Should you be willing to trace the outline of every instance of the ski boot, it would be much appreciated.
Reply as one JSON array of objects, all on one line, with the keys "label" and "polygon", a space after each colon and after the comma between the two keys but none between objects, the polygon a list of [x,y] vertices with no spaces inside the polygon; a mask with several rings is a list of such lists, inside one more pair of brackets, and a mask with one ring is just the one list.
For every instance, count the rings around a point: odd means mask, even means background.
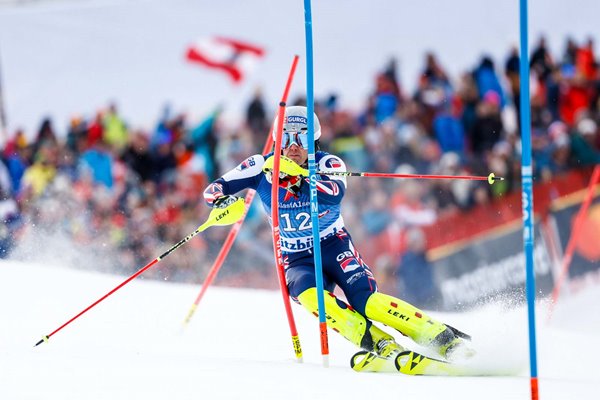
[{"label": "ski boot", "polygon": [[391,296],[377,292],[374,292],[369,298],[366,304],[366,316],[370,319],[380,322],[397,330],[404,335],[409,337],[419,344],[430,348],[443,357],[446,358],[457,349],[459,345],[470,338],[469,336],[452,327],[435,320],[422,311],[418,309],[410,304]]}]

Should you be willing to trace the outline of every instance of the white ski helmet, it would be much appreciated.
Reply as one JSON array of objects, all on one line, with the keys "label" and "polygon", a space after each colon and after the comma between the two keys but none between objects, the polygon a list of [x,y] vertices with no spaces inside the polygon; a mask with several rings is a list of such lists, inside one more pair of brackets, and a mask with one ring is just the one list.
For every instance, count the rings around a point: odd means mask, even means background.
[{"label": "white ski helmet", "polygon": [[[283,128],[283,133],[289,133],[291,132],[308,134],[308,120],[307,107],[303,106],[290,106],[285,109]],[[321,133],[321,128],[320,123],[316,114],[314,114],[314,141],[319,140]],[[273,127],[272,134],[273,140],[276,140],[277,126],[278,121],[276,116]]]}]

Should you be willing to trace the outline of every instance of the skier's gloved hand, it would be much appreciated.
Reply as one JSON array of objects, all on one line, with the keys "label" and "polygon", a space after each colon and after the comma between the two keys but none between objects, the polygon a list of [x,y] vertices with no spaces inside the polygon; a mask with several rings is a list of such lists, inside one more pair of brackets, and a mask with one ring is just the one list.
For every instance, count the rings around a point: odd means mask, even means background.
[{"label": "skier's gloved hand", "polygon": [[[292,160],[284,156],[281,156],[280,161],[280,179],[283,179],[282,174],[289,176],[308,176],[308,171],[301,167]],[[274,167],[274,157],[269,157],[265,162],[263,166],[263,172],[266,174],[271,173]]]},{"label": "skier's gloved hand", "polygon": [[[272,175],[272,171],[270,170],[268,170],[264,172],[266,180],[270,183],[272,184],[272,179],[273,181]],[[281,185],[281,181],[290,177],[290,176],[280,171],[279,176],[280,183]]]},{"label": "skier's gloved hand", "polygon": [[239,198],[238,196],[230,195],[224,195],[215,199],[212,206],[215,208],[223,209],[236,202]]},{"label": "skier's gloved hand", "polygon": [[[298,197],[298,192],[300,192],[301,186],[304,179],[302,176],[291,176],[284,173],[280,172],[279,187],[283,188],[291,193],[296,197]],[[265,172],[265,177],[268,182],[272,184],[272,173],[272,171]]]}]

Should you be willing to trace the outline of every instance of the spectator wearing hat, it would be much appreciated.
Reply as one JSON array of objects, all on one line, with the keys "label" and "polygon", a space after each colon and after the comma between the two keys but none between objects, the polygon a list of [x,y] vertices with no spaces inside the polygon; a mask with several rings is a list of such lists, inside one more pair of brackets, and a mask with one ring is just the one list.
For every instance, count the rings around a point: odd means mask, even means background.
[{"label": "spectator wearing hat", "polygon": [[505,104],[504,92],[501,85],[495,70],[495,66],[493,60],[488,56],[484,56],[478,66],[473,73],[474,78],[482,98],[490,92],[494,92],[497,96],[500,108],[503,108]]}]

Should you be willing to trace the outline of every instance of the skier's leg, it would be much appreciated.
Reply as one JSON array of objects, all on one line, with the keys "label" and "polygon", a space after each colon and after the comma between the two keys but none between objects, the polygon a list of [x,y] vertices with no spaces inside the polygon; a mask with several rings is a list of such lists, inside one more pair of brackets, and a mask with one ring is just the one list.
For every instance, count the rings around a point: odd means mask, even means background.
[{"label": "skier's leg", "polygon": [[428,316],[424,312],[397,298],[377,292],[377,283],[370,269],[355,248],[349,235],[347,233],[338,237],[338,241],[324,249],[323,253],[327,255],[327,272],[343,291],[350,305],[359,313],[368,319],[380,322],[397,330],[404,335],[409,337],[419,344],[433,348],[443,356],[447,356],[449,349],[460,343],[461,339],[457,338],[452,329]]},{"label": "skier's leg", "polygon": [[456,336],[452,329],[440,322],[435,320],[422,311],[408,303],[392,296],[377,292],[375,292],[367,300],[365,306],[365,315],[372,320],[378,321],[397,330],[412,339],[417,343],[426,346],[431,347],[438,351],[442,356],[447,356],[449,350],[460,344],[462,340]]},{"label": "skier's leg", "polygon": [[[336,297],[334,294],[326,290],[324,294],[324,299],[326,314],[326,320],[328,327],[337,332],[354,344],[366,350],[375,352],[382,356],[386,357],[391,353],[403,350],[399,345],[395,343],[394,338],[376,326],[370,321],[356,311],[350,306]],[[302,292],[298,297],[299,303],[316,316],[318,315],[317,290],[314,286]]]},{"label": "skier's leg", "polygon": [[[386,356],[392,352],[402,350],[395,342],[392,336],[384,332],[347,304],[339,299],[332,293],[335,285],[324,275],[324,298],[326,314],[326,322],[329,327],[357,346],[369,351],[374,351],[381,355]],[[290,295],[294,300],[314,315],[318,316],[318,308],[317,293],[314,266],[302,263],[297,259],[293,259],[291,264],[286,271],[286,278]]]}]

